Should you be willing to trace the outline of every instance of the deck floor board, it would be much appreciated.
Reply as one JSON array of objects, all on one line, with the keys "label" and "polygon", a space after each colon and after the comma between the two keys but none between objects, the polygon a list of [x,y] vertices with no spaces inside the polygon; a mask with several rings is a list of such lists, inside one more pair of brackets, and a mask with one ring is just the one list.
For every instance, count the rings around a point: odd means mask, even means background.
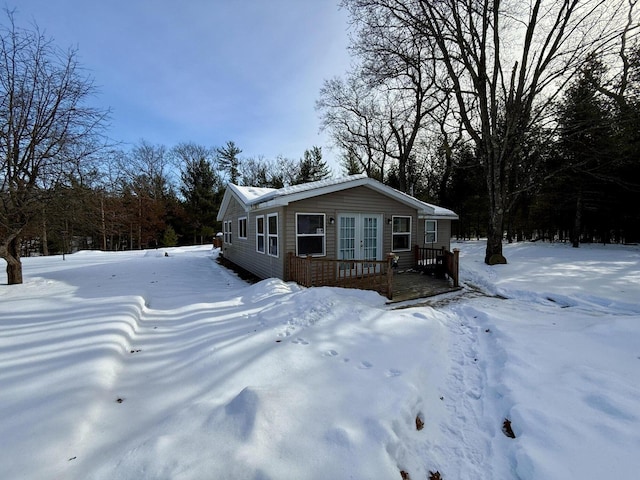
[{"label": "deck floor board", "polygon": [[405,272],[393,274],[393,298],[388,303],[396,303],[411,300],[430,297],[441,294],[459,290],[461,287],[454,287],[452,283],[449,279],[440,279],[433,276],[412,271],[403,271]]}]

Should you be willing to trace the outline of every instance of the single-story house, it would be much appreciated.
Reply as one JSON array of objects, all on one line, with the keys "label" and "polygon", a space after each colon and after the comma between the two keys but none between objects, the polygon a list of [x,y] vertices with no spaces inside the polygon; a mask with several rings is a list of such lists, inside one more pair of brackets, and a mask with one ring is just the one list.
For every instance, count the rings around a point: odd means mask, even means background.
[{"label": "single-story house", "polygon": [[451,222],[459,217],[451,210],[421,201],[361,174],[275,189],[240,186],[229,183],[216,219],[223,223],[222,255],[228,260],[261,278],[277,277],[286,280],[290,279],[288,258],[294,256],[356,261],[360,260],[381,261],[393,253],[399,269],[412,268],[415,264],[414,246],[450,249]]}]

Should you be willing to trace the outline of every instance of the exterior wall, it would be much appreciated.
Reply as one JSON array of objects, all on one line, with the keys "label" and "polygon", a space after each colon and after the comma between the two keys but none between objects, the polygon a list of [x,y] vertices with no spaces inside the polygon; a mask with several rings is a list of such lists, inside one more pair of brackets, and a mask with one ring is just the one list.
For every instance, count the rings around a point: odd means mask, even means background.
[{"label": "exterior wall", "polygon": [[431,243],[425,243],[425,220],[437,220],[437,241],[433,244],[433,248],[441,248],[443,247],[450,251],[451,225],[451,220],[446,219],[426,218],[421,218],[418,222],[418,235],[415,244],[424,247],[432,247]]},{"label": "exterior wall", "polygon": [[[283,231],[283,209],[271,209],[258,212],[250,211],[246,213],[236,198],[232,198],[222,222],[232,220],[232,243],[223,243],[222,250],[225,258],[261,278],[267,278],[274,277],[283,278],[284,274]],[[265,253],[259,253],[256,249],[256,216],[264,216],[266,226],[267,214],[278,213],[278,234],[279,250],[277,258],[267,254],[267,244],[265,235]],[[243,239],[238,237],[238,219],[242,217],[247,217],[247,238]]]},{"label": "exterior wall", "polygon": [[[326,258],[337,258],[338,215],[342,213],[363,213],[382,214],[383,218],[382,247],[382,258],[392,251],[392,226],[389,222],[394,215],[411,216],[411,234],[410,245],[413,246],[418,241],[423,242],[424,234],[420,239],[416,236],[418,232],[417,211],[413,208],[397,201],[365,186],[357,187],[290,203],[286,209],[286,233],[285,256],[289,252],[296,253],[296,213],[326,213]],[[399,256],[398,265],[400,269],[413,267],[413,253],[409,251],[394,252]],[[333,226],[329,224],[329,218],[334,218],[336,222]]]},{"label": "exterior wall", "polygon": [[[223,220],[232,222],[232,243],[223,243],[222,250],[227,259],[261,278],[286,278],[286,261],[289,252],[296,253],[296,213],[325,214],[325,248],[326,258],[335,259],[338,255],[338,215],[346,213],[382,214],[382,260],[392,251],[392,216],[411,216],[411,228],[410,249],[415,245],[428,246],[424,244],[425,230],[425,219],[418,219],[416,209],[364,186],[354,188],[293,202],[287,206],[246,212],[236,198],[232,197]],[[266,230],[267,216],[273,213],[278,213],[278,257],[268,255],[268,241],[265,234],[265,254],[256,251],[256,217],[264,216]],[[450,248],[450,238],[451,220],[437,219],[437,242],[432,245],[436,248]],[[399,256],[398,267],[404,269],[413,267],[413,250],[393,252]],[[243,239],[238,237],[238,219],[242,217],[247,217],[247,238]],[[334,225],[330,225],[330,217],[335,219]]]}]

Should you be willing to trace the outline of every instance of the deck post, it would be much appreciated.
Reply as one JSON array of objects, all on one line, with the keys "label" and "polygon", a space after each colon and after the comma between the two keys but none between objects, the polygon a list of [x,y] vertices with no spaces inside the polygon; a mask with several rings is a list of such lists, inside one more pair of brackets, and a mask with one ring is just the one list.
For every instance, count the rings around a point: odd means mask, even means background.
[{"label": "deck post", "polygon": [[390,252],[387,257],[387,298],[392,301],[393,293],[393,270],[392,266],[395,256],[394,252]]},{"label": "deck post", "polygon": [[459,255],[460,251],[458,248],[454,248],[453,253],[453,267],[454,273],[453,277],[454,283],[454,287],[459,287]]}]

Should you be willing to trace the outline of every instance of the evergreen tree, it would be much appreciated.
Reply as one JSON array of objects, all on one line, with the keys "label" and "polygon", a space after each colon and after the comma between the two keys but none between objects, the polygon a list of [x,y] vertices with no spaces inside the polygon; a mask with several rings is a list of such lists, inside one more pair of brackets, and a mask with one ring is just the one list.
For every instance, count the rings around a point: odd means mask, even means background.
[{"label": "evergreen tree", "polygon": [[309,150],[305,150],[303,158],[299,162],[297,176],[293,184],[302,184],[321,180],[331,176],[331,171],[327,164],[322,159],[321,147],[314,146]]},{"label": "evergreen tree", "polygon": [[233,184],[237,184],[240,177],[240,160],[238,156],[242,151],[237,147],[233,141],[228,141],[224,147],[216,148],[217,159],[221,169],[229,173],[229,182]]},{"label": "evergreen tree", "polygon": [[607,104],[599,93],[597,87],[604,70],[598,59],[592,57],[573,84],[566,91],[559,115],[560,133],[561,170],[557,177],[564,195],[573,207],[574,214],[571,240],[574,247],[578,247],[584,226],[584,213],[591,212],[591,224],[596,219],[592,217],[595,212],[605,213],[608,205],[604,201],[608,193],[603,178],[608,175],[612,165],[613,146],[611,142],[612,135],[611,124],[612,119]]},{"label": "evergreen tree", "polygon": [[186,164],[181,174],[181,181],[180,192],[184,198],[185,209],[187,213],[193,236],[194,243],[197,243],[197,236],[201,237],[212,228],[216,221],[216,216],[221,200],[223,189],[222,182],[209,161],[203,157],[199,159]]},{"label": "evergreen tree", "polygon": [[342,166],[344,170],[347,175],[353,175],[362,173],[364,169],[363,168],[361,162],[358,161],[357,155],[353,149],[348,149],[347,153],[343,157],[342,162]]},{"label": "evergreen tree", "polygon": [[162,246],[167,247],[178,246],[178,237],[174,229],[169,225],[166,229],[163,235],[162,240]]}]

